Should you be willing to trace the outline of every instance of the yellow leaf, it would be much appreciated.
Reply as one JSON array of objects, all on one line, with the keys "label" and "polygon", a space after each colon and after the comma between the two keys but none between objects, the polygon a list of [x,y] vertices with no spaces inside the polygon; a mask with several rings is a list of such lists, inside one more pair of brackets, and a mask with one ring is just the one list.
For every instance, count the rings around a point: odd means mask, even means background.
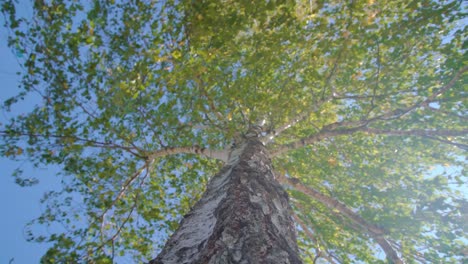
[{"label": "yellow leaf", "polygon": [[328,161],[329,165],[334,166],[336,166],[338,162],[337,161],[335,158],[329,158]]},{"label": "yellow leaf", "polygon": [[19,147],[18,147],[16,151],[16,155],[21,155],[23,153],[23,149]]},{"label": "yellow leaf", "polygon": [[174,59],[178,59],[182,57],[182,53],[178,50],[176,50],[172,52],[172,55]]}]

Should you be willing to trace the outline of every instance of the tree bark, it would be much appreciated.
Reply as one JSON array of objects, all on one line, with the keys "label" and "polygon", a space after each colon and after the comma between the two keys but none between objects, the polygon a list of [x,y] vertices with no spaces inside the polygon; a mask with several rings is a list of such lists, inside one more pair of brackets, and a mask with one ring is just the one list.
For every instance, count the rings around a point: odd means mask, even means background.
[{"label": "tree bark", "polygon": [[170,238],[162,251],[150,264],[219,263],[219,264],[234,263],[296,264],[302,262],[299,256],[294,225],[291,208],[288,202],[288,195],[274,178],[273,168],[267,150],[257,138],[250,138],[231,151],[228,161],[221,171],[211,179],[204,194],[189,213],[185,215],[178,229]]}]

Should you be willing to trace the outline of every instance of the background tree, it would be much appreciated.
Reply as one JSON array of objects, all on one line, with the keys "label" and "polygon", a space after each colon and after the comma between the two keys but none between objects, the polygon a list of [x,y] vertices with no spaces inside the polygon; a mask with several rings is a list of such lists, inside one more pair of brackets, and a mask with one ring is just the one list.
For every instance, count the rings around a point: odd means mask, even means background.
[{"label": "background tree", "polygon": [[[24,55],[22,79],[18,95],[4,102],[4,109],[14,111],[15,103],[29,96],[38,96],[42,99],[32,112],[13,118],[1,127],[1,154],[16,160],[26,157],[36,166],[55,164],[62,167],[63,190],[44,194],[45,211],[30,226],[61,224],[65,227],[54,235],[30,233],[30,240],[54,242],[42,261],[106,263],[119,256],[133,256],[137,260],[151,260],[181,218],[201,195],[210,176],[220,169],[230,145],[253,125],[262,126],[262,140],[269,150],[278,179],[289,192],[299,233],[299,245],[304,262],[347,263],[361,261],[372,263],[384,262],[385,256],[392,261],[458,263],[467,255],[467,202],[459,187],[466,183],[464,152],[467,148],[466,139],[466,61],[465,5],[460,1],[254,1],[95,1],[91,2],[38,0],[34,2],[32,19],[18,18],[13,1],[3,1],[2,11],[11,34],[8,45]],[[14,175],[19,184],[28,185],[19,172]]]}]

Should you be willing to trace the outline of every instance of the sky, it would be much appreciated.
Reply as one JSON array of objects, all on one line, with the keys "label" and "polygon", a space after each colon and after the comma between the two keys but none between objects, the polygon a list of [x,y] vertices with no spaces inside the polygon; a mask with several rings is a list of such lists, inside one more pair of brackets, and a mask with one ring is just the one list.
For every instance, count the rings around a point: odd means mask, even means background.
[{"label": "sky", "polygon": [[[58,171],[58,167],[49,167],[33,168],[28,161],[19,161],[15,162],[0,156],[0,211],[3,217],[0,218],[0,263],[19,264],[39,263],[41,257],[47,250],[49,246],[45,243],[41,243],[27,242],[25,232],[27,229],[27,223],[41,215],[43,206],[40,205],[40,200],[46,191],[59,189],[60,185],[60,179],[55,176]],[[0,19],[0,104],[10,97],[17,94],[20,78],[16,73],[21,70],[19,62],[23,59],[20,54],[15,54],[7,45],[8,31],[3,25],[3,16]],[[0,107],[0,128],[2,123],[18,114],[30,112],[35,103],[33,98],[27,98],[26,100],[18,104],[9,113]],[[16,168],[21,168],[24,172],[24,176],[33,177],[38,179],[39,183],[30,187],[21,187],[15,183],[12,173]],[[31,13],[31,2],[23,2],[18,7],[17,11],[23,14]]]},{"label": "sky", "polygon": [[[47,244],[39,244],[26,241],[25,230],[26,224],[31,220],[39,216],[41,212],[41,206],[39,201],[45,191],[58,188],[60,185],[60,180],[54,176],[58,169],[54,167],[35,169],[26,161],[16,162],[0,157],[0,211],[2,215],[0,218],[0,239],[0,263],[17,264],[39,263],[40,257],[47,251]],[[3,25],[0,29],[0,103],[7,99],[18,92],[18,84],[20,79],[16,72],[20,71],[18,60],[20,59],[7,46],[7,33]],[[14,170],[19,167],[24,170],[24,175],[38,178],[40,183],[31,187],[21,187],[14,183],[14,179],[11,175]],[[0,123],[3,123],[10,118],[17,114],[30,111],[34,103],[31,99],[21,103],[10,113],[0,108]],[[0,20],[2,26],[4,22]]]}]

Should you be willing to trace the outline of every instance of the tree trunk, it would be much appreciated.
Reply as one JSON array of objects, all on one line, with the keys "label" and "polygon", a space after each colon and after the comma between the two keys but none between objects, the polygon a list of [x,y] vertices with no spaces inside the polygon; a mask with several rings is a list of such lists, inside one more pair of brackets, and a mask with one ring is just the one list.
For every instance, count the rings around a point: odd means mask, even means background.
[{"label": "tree trunk", "polygon": [[287,194],[274,178],[271,161],[263,144],[254,137],[246,140],[231,152],[227,163],[220,172],[211,179],[203,196],[183,219],[178,230],[171,237],[158,257],[149,263],[154,264],[217,263],[221,264],[232,263],[256,264],[260,263],[271,264],[302,263],[298,253],[295,229]]}]

